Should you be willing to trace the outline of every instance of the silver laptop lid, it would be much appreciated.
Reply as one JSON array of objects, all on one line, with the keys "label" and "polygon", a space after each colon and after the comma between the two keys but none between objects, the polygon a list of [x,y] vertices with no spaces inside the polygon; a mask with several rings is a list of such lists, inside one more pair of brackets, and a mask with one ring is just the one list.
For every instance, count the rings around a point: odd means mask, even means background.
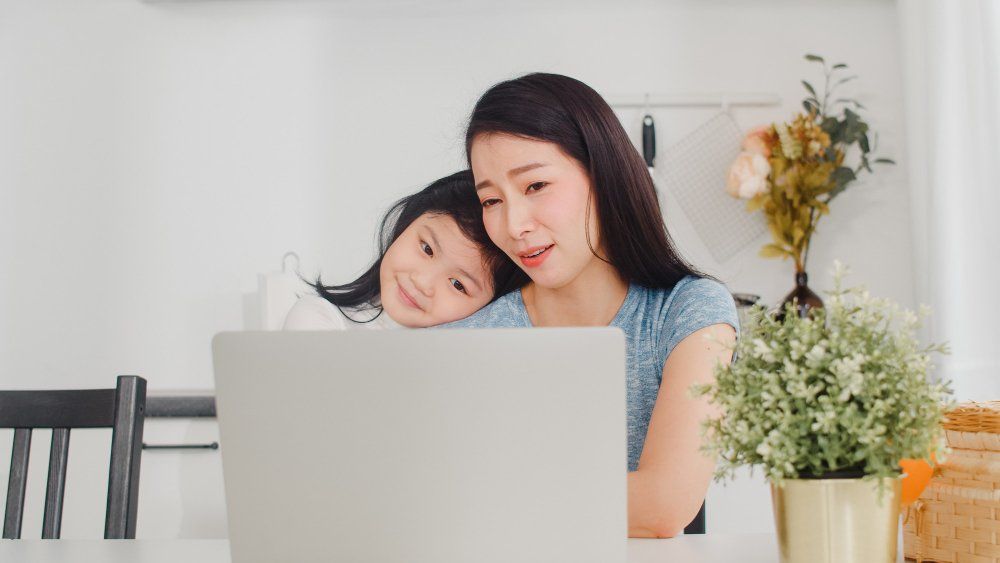
[{"label": "silver laptop lid", "polygon": [[531,562],[618,563],[626,558],[626,420],[624,335],[614,328],[561,328],[555,329],[442,330],[221,333],[212,341],[231,548],[234,563],[329,561],[395,563],[527,563]]}]

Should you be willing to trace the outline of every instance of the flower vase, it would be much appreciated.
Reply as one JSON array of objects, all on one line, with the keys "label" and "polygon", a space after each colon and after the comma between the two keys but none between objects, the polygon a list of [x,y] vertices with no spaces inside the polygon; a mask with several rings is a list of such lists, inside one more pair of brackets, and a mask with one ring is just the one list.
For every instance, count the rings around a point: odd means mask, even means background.
[{"label": "flower vase", "polygon": [[[771,482],[772,501],[781,563],[893,563],[897,561],[897,544],[900,508],[901,477],[864,480],[862,478],[820,478],[786,479],[780,486]],[[879,493],[879,480],[883,489]]]},{"label": "flower vase", "polygon": [[803,271],[798,271],[795,276],[795,287],[782,301],[778,307],[777,317],[783,320],[786,304],[795,301],[797,313],[800,318],[808,315],[810,310],[824,307],[823,302],[819,296],[808,287],[808,277],[807,273]]}]

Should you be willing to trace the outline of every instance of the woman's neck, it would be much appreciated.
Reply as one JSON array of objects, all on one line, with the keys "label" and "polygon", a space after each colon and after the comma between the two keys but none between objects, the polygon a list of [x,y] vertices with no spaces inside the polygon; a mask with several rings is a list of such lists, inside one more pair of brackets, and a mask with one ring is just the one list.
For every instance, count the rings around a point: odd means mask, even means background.
[{"label": "woman's neck", "polygon": [[628,290],[628,284],[611,265],[596,259],[592,264],[570,283],[558,288],[545,288],[531,282],[521,290],[525,307],[533,326],[539,327],[550,326],[607,326],[615,317],[625,300]]}]

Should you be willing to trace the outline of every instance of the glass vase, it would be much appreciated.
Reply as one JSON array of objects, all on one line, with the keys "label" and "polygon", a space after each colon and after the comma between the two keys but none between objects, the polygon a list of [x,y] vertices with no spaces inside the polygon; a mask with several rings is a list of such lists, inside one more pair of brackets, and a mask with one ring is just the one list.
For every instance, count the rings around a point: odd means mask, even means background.
[{"label": "glass vase", "polygon": [[808,275],[805,271],[796,272],[795,279],[795,288],[783,299],[778,308],[777,314],[779,319],[784,317],[784,313],[786,304],[794,301],[797,313],[800,318],[808,315],[810,310],[823,307],[823,302],[819,296],[808,287]]}]

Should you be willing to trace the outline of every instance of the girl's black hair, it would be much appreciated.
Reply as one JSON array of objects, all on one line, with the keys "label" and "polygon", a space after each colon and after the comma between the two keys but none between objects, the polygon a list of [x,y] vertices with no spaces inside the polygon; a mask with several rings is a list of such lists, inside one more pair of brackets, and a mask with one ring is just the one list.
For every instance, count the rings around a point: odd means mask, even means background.
[{"label": "girl's black hair", "polygon": [[[350,319],[356,322],[369,322],[382,313],[381,301],[380,268],[383,257],[393,242],[418,218],[427,213],[449,216],[454,219],[463,234],[480,247],[488,271],[492,273],[493,287],[493,300],[524,285],[530,278],[518,267],[489,239],[482,220],[482,206],[475,192],[472,176],[470,170],[464,170],[435,181],[420,191],[397,201],[389,210],[381,221],[378,238],[379,251],[378,257],[370,267],[354,281],[341,285],[325,286],[319,276],[314,283],[307,282],[324,298],[337,307]],[[374,317],[363,320],[352,319],[345,308],[368,308],[378,312]]]},{"label": "girl's black hair", "polygon": [[584,83],[570,77],[554,74],[534,73],[494,85],[478,101],[472,113],[466,134],[466,154],[471,167],[471,145],[478,135],[499,133],[555,143],[587,170],[595,198],[601,238],[607,257],[597,256],[612,265],[626,281],[652,288],[670,289],[687,274],[711,278],[696,270],[679,255],[666,229],[651,176],[644,162],[610,107],[598,93]]}]

